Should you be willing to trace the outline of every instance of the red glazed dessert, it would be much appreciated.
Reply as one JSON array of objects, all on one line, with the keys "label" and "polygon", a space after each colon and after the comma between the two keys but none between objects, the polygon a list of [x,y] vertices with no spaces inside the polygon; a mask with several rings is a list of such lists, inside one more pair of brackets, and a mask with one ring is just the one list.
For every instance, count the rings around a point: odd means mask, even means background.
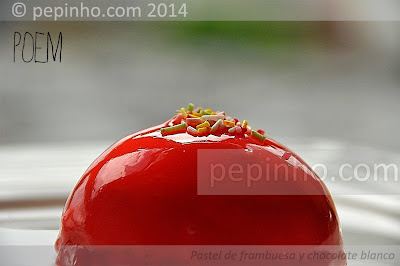
[{"label": "red glazed dessert", "polygon": [[[91,164],[70,195],[63,212],[60,233],[56,243],[58,254],[57,264],[86,264],[111,263],[103,256],[96,256],[100,260],[84,258],[81,246],[88,250],[99,245],[113,246],[118,245],[141,246],[158,245],[158,251],[148,251],[147,255],[162,262],[168,252],[170,262],[175,258],[179,265],[179,256],[185,256],[184,261],[193,260],[191,253],[185,255],[183,250],[159,249],[165,247],[215,245],[273,245],[283,251],[286,245],[305,247],[309,246],[336,247],[335,251],[342,252],[342,240],[337,213],[330,194],[320,179],[299,157],[282,145],[264,136],[263,130],[254,131],[248,124],[226,116],[224,112],[214,112],[209,109],[195,108],[190,104],[187,109],[183,108],[170,120],[162,124],[125,137],[113,145]],[[268,178],[263,182],[252,181],[255,190],[227,189],[214,193],[211,186],[199,193],[199,186],[205,177],[198,170],[199,150],[236,151],[238,157],[242,154],[263,166],[271,165],[284,165],[293,170],[283,175],[269,170],[262,173]],[[345,259],[335,261],[328,259],[315,265],[346,265]],[[293,173],[302,174],[306,181],[293,178]],[[264,190],[266,184],[271,184],[274,189]],[[113,250],[114,255],[119,251]]]}]

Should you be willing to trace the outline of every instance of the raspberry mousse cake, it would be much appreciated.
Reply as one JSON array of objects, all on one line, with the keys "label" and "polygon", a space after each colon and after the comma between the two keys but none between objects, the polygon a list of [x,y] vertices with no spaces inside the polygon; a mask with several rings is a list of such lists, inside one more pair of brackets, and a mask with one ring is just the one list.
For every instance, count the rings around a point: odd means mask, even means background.
[{"label": "raspberry mousse cake", "polygon": [[[189,246],[229,246],[246,245],[279,247],[285,251],[285,246],[296,247],[318,246],[336,247],[335,251],[342,251],[342,237],[337,213],[331,196],[322,181],[304,161],[286,147],[265,136],[265,131],[253,129],[247,121],[228,116],[225,112],[190,105],[180,108],[171,119],[161,124],[130,135],[113,144],[90,165],[69,196],[62,215],[60,232],[55,245],[58,255],[57,261],[58,265],[113,264],[111,253],[89,258],[84,256],[97,247],[130,246],[182,247]],[[284,175],[275,176],[272,170],[263,172],[268,181],[251,183],[257,187],[256,193],[226,193],[221,195],[210,193],[199,193],[198,155],[200,150],[238,151],[232,155],[244,153],[262,166],[275,165],[285,165],[293,170]],[[184,255],[184,251],[163,253],[160,249],[154,254],[150,251],[145,254],[162,263],[167,255],[170,262],[180,254],[190,260],[191,253]],[[346,259],[336,261],[326,260],[315,265],[346,265]],[[277,188],[276,193],[261,193],[268,183]],[[292,173],[302,174],[307,180],[294,179]]]}]

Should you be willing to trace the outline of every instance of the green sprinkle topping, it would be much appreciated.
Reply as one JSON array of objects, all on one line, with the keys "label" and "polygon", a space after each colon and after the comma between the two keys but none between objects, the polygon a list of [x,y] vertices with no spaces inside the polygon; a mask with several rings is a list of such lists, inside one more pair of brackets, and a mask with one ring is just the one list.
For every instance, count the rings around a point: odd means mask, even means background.
[{"label": "green sprinkle topping", "polygon": [[215,112],[211,109],[200,107],[195,108],[194,103],[189,103],[187,108],[183,107],[179,110],[176,111],[176,114],[169,123],[170,126],[165,127],[160,130],[163,136],[181,133],[187,133],[195,137],[200,137],[207,136],[211,134],[216,136],[227,135],[243,138],[253,138],[264,143],[266,139],[266,137],[263,130],[253,130],[251,126],[249,126],[247,120],[240,122],[237,118],[233,118],[226,116],[225,112],[217,111]]},{"label": "green sprinkle topping", "polygon": [[190,103],[189,103],[187,108],[188,112],[189,112],[193,111],[194,107],[194,104]]},{"label": "green sprinkle topping", "polygon": [[210,115],[210,113],[203,109],[200,110],[200,115]]},{"label": "green sprinkle topping", "polygon": [[265,141],[266,137],[266,136],[263,135],[256,131],[252,130],[251,133],[251,135],[262,141]]},{"label": "green sprinkle topping", "polygon": [[167,135],[176,133],[182,130],[186,131],[187,124],[186,123],[183,123],[169,127],[161,128],[161,134],[163,135]]}]

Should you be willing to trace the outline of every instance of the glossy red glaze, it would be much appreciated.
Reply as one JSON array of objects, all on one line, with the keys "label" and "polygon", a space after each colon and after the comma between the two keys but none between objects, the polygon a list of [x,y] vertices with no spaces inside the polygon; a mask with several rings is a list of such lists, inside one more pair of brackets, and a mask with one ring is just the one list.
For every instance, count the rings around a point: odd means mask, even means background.
[{"label": "glossy red glaze", "polygon": [[228,136],[193,137],[185,133],[162,137],[158,130],[170,122],[163,124],[126,137],[114,144],[92,163],[72,192],[66,204],[62,217],[61,229],[56,245],[56,250],[65,245],[342,245],[342,239],[336,210],[329,192],[312,170],[296,155],[292,154],[301,165],[296,166],[301,170],[306,168],[311,180],[301,187],[307,192],[307,186],[313,189],[317,188],[323,191],[322,195],[252,195],[210,196],[197,194],[197,149],[243,149],[259,147],[262,155],[270,158],[272,164],[283,162],[282,157],[263,148],[272,146],[283,153],[290,152],[287,148],[270,139],[261,144],[249,138]]}]

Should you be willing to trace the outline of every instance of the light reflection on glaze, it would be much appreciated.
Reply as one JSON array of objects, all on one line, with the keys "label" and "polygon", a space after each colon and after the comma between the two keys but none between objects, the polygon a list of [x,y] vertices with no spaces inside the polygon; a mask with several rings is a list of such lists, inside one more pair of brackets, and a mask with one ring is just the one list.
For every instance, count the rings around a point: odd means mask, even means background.
[{"label": "light reflection on glaze", "polygon": [[162,149],[140,149],[140,150],[117,157],[112,159],[102,166],[102,167],[98,173],[94,185],[94,190],[97,190],[106,185],[114,181],[119,178],[123,178],[134,174],[141,171],[145,171],[149,167],[158,160],[162,160],[166,156],[165,153],[160,152]]}]

